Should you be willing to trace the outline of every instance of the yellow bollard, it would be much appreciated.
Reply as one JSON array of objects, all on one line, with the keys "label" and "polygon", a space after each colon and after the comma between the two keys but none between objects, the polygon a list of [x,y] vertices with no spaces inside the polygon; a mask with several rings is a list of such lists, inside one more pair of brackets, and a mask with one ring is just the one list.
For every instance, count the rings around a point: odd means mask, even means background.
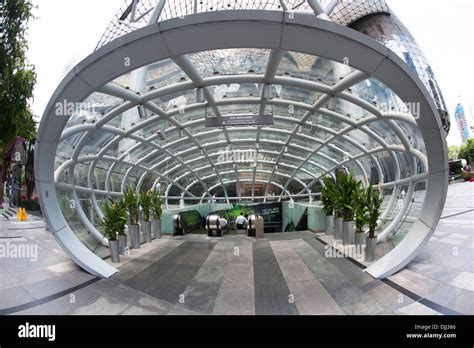
[{"label": "yellow bollard", "polygon": [[17,215],[18,222],[19,221],[27,221],[27,217],[26,210],[25,208],[19,208]]}]

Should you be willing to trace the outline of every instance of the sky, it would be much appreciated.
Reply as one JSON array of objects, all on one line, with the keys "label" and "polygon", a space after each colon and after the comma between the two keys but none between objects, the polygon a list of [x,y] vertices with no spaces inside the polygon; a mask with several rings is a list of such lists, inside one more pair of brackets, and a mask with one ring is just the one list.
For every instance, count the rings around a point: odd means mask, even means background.
[{"label": "sky", "polygon": [[[458,145],[462,142],[454,117],[454,111],[457,103],[461,101],[465,107],[468,118],[472,118],[474,111],[474,92],[471,81],[474,81],[474,1],[468,0],[386,0],[389,5],[411,32],[427,57],[431,65],[445,98],[451,117],[451,131],[447,139],[449,145]],[[34,114],[40,118],[51,96],[64,74],[65,68],[73,66],[92,52],[109,23],[126,0],[33,0],[33,4],[38,7],[34,10],[36,19],[30,23],[28,36],[29,42],[28,59],[36,68],[37,80],[32,107]],[[469,119],[471,125],[474,125],[474,119]]]}]

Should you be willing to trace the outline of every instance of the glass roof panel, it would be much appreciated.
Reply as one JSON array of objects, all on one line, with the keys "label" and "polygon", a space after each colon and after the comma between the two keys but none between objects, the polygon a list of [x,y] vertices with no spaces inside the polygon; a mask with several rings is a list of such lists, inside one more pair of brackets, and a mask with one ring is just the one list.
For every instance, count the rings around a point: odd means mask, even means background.
[{"label": "glass roof panel", "polygon": [[336,98],[335,101],[335,107],[334,111],[350,119],[351,121],[358,120],[364,117],[371,115],[368,111],[354,104],[340,98]]},{"label": "glass roof panel", "polygon": [[259,74],[263,74],[265,71],[269,55],[269,50],[249,48],[247,49],[224,49],[200,52],[188,55],[190,59],[202,77],[209,77],[217,75],[238,75],[252,73]]},{"label": "glass roof panel", "polygon": [[[156,104],[164,111],[179,110],[180,107],[183,107],[188,105],[195,104],[197,101],[196,89],[187,89],[187,90],[175,92],[160,96],[152,100]],[[186,114],[186,111],[185,113],[176,116],[181,116]]]},{"label": "glass roof panel", "polygon": [[300,151],[304,154],[320,145],[321,141],[316,137],[312,134],[313,139],[306,137],[296,136],[292,138],[291,144],[295,144],[300,146],[306,149],[307,151],[302,150],[298,150]]},{"label": "glass roof panel", "polygon": [[352,87],[352,91],[358,95],[362,99],[378,107],[381,111],[388,112],[394,110],[401,112],[406,109],[406,106],[400,98],[389,88],[381,82],[372,78],[370,78],[363,81]]},{"label": "glass roof panel", "polygon": [[185,81],[187,77],[185,73],[170,59],[165,59],[165,60],[149,65],[146,74],[146,81],[148,89],[157,89],[171,85],[176,83]]},{"label": "glass roof panel", "polygon": [[285,75],[323,83],[327,85],[332,85],[347,75],[354,70],[347,65],[340,63],[331,61],[323,58],[296,52],[287,52],[289,51],[283,53],[283,58],[277,71],[277,75]]},{"label": "glass roof panel", "polygon": [[274,111],[274,115],[284,116],[293,118],[296,120],[301,120],[304,115],[305,115],[306,111],[299,107],[294,105],[288,106],[274,105],[273,109]]},{"label": "glass roof panel", "polygon": [[413,125],[405,122],[397,122],[398,126],[402,129],[403,133],[407,135],[407,137],[412,147],[422,152],[426,155],[426,147],[422,138],[422,137],[421,133],[419,129]]},{"label": "glass roof panel", "polygon": [[219,106],[219,109],[222,115],[225,116],[235,114],[252,114],[257,115],[259,110],[259,105],[257,104],[233,104],[229,105],[225,105]]},{"label": "glass roof panel", "polygon": [[281,99],[293,101],[300,102],[310,105],[314,104],[323,94],[314,90],[299,88],[291,86],[287,86],[275,85],[275,89],[279,91],[277,95]]},{"label": "glass roof panel", "polygon": [[[290,180],[288,188],[292,194],[303,190],[298,180],[308,184],[315,178],[311,174],[320,175],[342,163],[360,176],[363,171],[348,156],[357,156],[363,153],[355,144],[370,150],[381,145],[359,127],[340,137],[336,134],[349,127],[347,121],[357,122],[371,115],[367,110],[341,98],[334,98],[335,104],[327,103],[310,114],[308,110],[323,94],[315,90],[279,84],[273,85],[270,97],[264,99],[264,114],[275,116],[273,125],[250,125],[205,127],[205,116],[215,116],[215,107],[223,115],[258,115],[261,107],[262,85],[253,83],[223,83],[221,78],[218,85],[209,85],[209,90],[219,106],[211,107],[208,101],[202,101],[199,107],[196,88],[190,88],[153,98],[152,102],[161,108],[163,115],[158,117],[153,106],[139,106],[117,114],[106,125],[127,129],[146,124],[134,133],[162,147],[167,151],[162,151],[152,144],[142,143],[135,139],[123,139],[107,149],[107,156],[116,157],[129,152],[124,160],[134,163],[140,162],[145,168],[133,168],[126,184],[136,183],[150,167],[157,165],[156,170],[185,187],[200,179],[210,188],[221,181],[216,174],[217,169],[223,181],[233,181],[237,177],[251,186],[254,179],[254,162],[258,160],[255,180],[271,181],[285,185],[298,167],[294,180]],[[270,51],[262,49],[226,49],[192,54],[188,56],[203,79],[226,75],[265,74]],[[294,52],[284,52],[276,74],[333,85],[353,70],[346,65]],[[384,112],[388,112],[404,103],[384,85],[377,81],[370,79],[349,89],[355,98],[360,92],[362,99]],[[149,65],[146,74],[146,93],[162,87],[189,83],[189,79],[171,59]],[[92,107],[71,117],[68,127],[83,124],[93,124],[102,117],[124,103],[122,99],[94,92],[86,100]],[[96,154],[118,135],[94,129],[88,133],[81,155]],[[400,140],[387,122],[378,120],[364,127],[378,135],[390,145],[401,145]],[[62,141],[58,148],[56,166],[68,159],[85,132],[80,132]],[[426,151],[418,129],[413,125],[400,121],[394,121],[406,136],[411,146]],[[385,152],[377,154],[387,180],[393,180],[395,173],[394,160]],[[124,173],[130,168],[130,164],[116,163],[111,182],[111,189],[120,190]],[[103,159],[97,169],[96,187],[105,188],[105,178],[112,162]],[[85,163],[76,168],[77,184],[84,185],[89,163]],[[111,82],[126,88],[135,71]],[[147,173],[142,184],[148,188],[158,177],[157,173]],[[367,172],[371,172],[373,165],[369,157],[364,156],[360,160]],[[200,183],[193,185],[193,192],[203,193],[204,187]],[[181,189],[173,187],[169,194],[181,195]],[[235,184],[228,184],[229,190],[237,195]],[[400,162],[407,161],[403,154],[398,156]],[[213,191],[223,194],[222,186]],[[212,167],[205,153],[216,166]],[[320,144],[330,140],[329,146]],[[257,137],[260,144],[256,152]],[[299,126],[304,116],[305,122]]]},{"label": "glass roof panel", "polygon": [[67,103],[65,100],[63,103],[57,104],[55,112],[59,115],[71,115],[67,123],[67,127],[83,124],[92,123],[99,119],[104,115],[123,103],[123,100],[119,98],[98,92],[94,92],[90,96],[80,103]]},{"label": "glass roof panel", "polygon": [[348,153],[353,156],[361,153],[361,150],[356,147],[347,141],[346,138],[342,137],[344,138],[339,138],[335,139],[332,143],[334,145],[338,148]]},{"label": "glass roof panel", "polygon": [[[214,88],[214,97],[218,100],[223,100],[227,98],[252,97],[259,98],[262,88],[261,84],[253,83],[233,83],[231,84],[225,84],[219,85]],[[256,103],[260,103],[257,100]]]}]

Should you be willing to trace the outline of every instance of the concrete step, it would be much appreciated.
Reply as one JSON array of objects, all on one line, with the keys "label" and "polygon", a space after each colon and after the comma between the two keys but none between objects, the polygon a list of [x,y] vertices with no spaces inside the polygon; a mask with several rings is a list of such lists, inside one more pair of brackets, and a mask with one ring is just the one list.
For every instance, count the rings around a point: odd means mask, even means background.
[{"label": "concrete step", "polygon": [[9,216],[10,217],[14,216],[14,215],[11,211],[7,210],[6,211],[5,209],[4,214]]},{"label": "concrete step", "polygon": [[246,235],[247,233],[247,231],[245,230],[228,230],[227,234],[232,235]]}]

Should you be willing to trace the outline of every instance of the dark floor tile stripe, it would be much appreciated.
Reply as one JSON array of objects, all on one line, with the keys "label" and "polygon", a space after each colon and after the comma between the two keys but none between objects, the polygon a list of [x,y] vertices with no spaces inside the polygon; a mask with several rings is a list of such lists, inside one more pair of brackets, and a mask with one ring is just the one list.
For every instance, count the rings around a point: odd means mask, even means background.
[{"label": "dark floor tile stripe", "polygon": [[39,229],[44,230],[44,226],[42,227],[29,227],[13,228],[7,228],[8,231],[13,231],[30,230],[35,230]]},{"label": "dark floor tile stripe", "polygon": [[215,243],[193,242],[184,242],[162,258],[144,269],[138,274],[126,281],[125,284],[130,287],[159,299],[172,303],[177,303],[183,293],[194,278],[205,261],[215,246]]},{"label": "dark floor tile stripe", "polygon": [[279,266],[278,262],[268,241],[258,241],[253,244],[253,258],[254,278],[255,300],[255,315],[292,315],[299,314],[295,304],[289,302],[290,291]]},{"label": "dark floor tile stripe", "polygon": [[470,212],[474,211],[474,207],[473,209],[471,209],[461,212],[445,216],[443,216],[439,219],[445,219],[461,215],[466,214]]},{"label": "dark floor tile stripe", "polygon": [[37,300],[13,307],[8,308],[4,309],[0,309],[0,315],[5,315],[12,314],[31,308],[44,304],[82,289],[96,282],[102,278],[96,277],[95,278],[73,287]]},{"label": "dark floor tile stripe", "polygon": [[419,302],[432,309],[444,315],[452,316],[456,315],[465,315],[461,313],[434,302],[425,298],[424,298],[419,301]]}]

